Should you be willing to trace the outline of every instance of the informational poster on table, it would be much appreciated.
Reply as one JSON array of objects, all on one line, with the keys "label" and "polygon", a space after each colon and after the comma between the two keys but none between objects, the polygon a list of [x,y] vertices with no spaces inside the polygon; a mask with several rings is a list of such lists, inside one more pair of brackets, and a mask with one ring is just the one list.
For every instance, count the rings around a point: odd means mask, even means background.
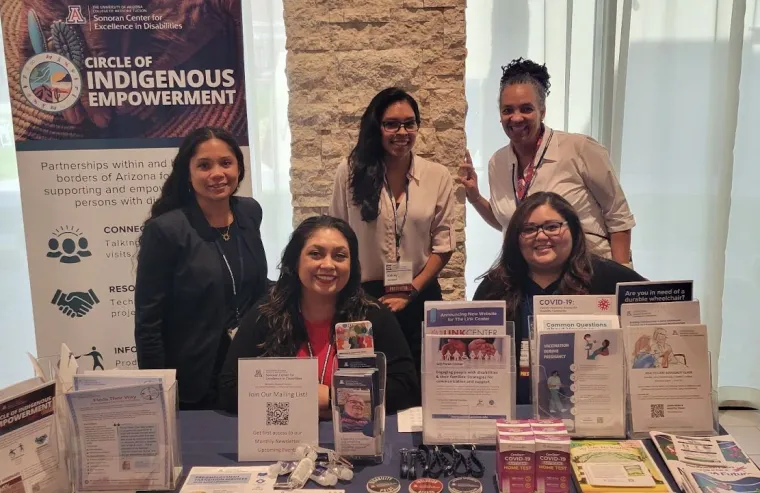
[{"label": "informational poster on table", "polygon": [[505,316],[505,301],[479,302],[425,302],[423,382],[423,439],[426,444],[445,443],[494,443],[496,419],[512,419],[514,396],[512,349],[512,330],[508,331]]},{"label": "informational poster on table", "polygon": [[[183,137],[199,126],[214,125],[232,131],[248,156],[248,142],[244,85],[241,1],[179,2],[168,8],[166,2],[118,0],[5,0],[0,10],[14,129],[38,353],[41,357],[57,355],[61,343],[66,341],[83,369],[136,368],[133,301],[135,263],[142,226],[172,167],[172,160]],[[243,185],[241,192],[250,195],[250,186]]]}]

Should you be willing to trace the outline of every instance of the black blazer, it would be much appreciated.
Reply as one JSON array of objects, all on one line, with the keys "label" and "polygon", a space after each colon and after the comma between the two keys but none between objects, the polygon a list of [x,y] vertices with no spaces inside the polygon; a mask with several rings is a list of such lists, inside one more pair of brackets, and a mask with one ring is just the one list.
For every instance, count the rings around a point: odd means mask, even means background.
[{"label": "black blazer", "polygon": [[[208,223],[196,202],[191,205],[165,213],[147,222],[143,230],[138,257],[135,291],[135,336],[139,369],[176,368],[180,402],[197,403],[206,396],[215,377],[214,367],[225,327],[225,290],[226,268],[215,244],[218,234]],[[266,289],[267,262],[259,230],[262,218],[262,208],[253,198],[233,197],[231,203],[235,221],[244,239],[241,244],[254,260],[254,265],[245,264],[245,277],[253,276],[255,289],[249,305],[259,299]],[[249,307],[241,307],[241,315],[248,311]]]},{"label": "black blazer", "polygon": [[[370,308],[366,319],[372,323],[375,351],[385,353],[387,366],[386,391],[386,411],[390,413],[412,407],[420,404],[420,387],[410,350],[396,318],[391,311],[373,299],[379,305],[375,308]],[[260,357],[264,354],[259,346],[264,342],[266,334],[273,329],[267,318],[260,313],[257,305],[245,316],[235,337],[232,342],[219,378],[219,404],[221,408],[233,413],[237,413],[238,397],[238,359]]]}]

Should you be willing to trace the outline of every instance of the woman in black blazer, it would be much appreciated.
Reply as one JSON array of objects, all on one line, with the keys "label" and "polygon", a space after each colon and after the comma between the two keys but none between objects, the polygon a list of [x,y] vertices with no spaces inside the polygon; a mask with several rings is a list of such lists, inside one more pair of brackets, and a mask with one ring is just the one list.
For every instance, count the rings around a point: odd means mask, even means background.
[{"label": "woman in black blazer", "polygon": [[140,239],[135,290],[135,334],[138,362],[140,369],[173,368],[177,370],[180,406],[183,410],[213,408],[216,398],[216,382],[231,340],[243,316],[265,291],[267,283],[267,265],[260,233],[262,209],[253,198],[233,197],[244,177],[243,154],[233,136],[223,129],[204,127],[194,131],[185,138],[173,162],[172,171],[163,186],[161,196],[153,205]]},{"label": "woman in black blazer", "polygon": [[[615,295],[617,283],[646,280],[636,272],[615,262],[587,253],[586,239],[578,216],[572,206],[558,194],[551,192],[538,192],[526,198],[519,206],[512,217],[505,233],[500,260],[485,276],[475,293],[473,300],[506,300],[507,319],[515,323],[514,338],[518,361],[527,361],[529,317],[533,316],[533,295]],[[522,364],[517,381],[517,404],[530,404],[530,391],[529,366]]]}]

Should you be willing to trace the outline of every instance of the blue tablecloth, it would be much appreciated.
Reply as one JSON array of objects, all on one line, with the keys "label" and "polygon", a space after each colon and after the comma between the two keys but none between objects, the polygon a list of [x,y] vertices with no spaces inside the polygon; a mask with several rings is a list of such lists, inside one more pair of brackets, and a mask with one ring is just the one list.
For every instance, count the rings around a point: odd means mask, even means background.
[{"label": "blue tablecloth", "polygon": [[[214,411],[183,411],[179,414],[183,463],[186,475],[192,466],[221,466],[252,465],[252,463],[237,463],[237,417]],[[420,433],[398,433],[396,415],[390,415],[386,420],[385,460],[383,464],[368,466],[355,466],[355,478],[349,483],[340,483],[337,487],[351,493],[366,493],[366,482],[374,476],[385,475],[400,478],[399,449],[416,447],[422,442]],[[482,480],[484,493],[496,493],[498,490],[494,475],[495,469],[495,451],[493,447],[478,450],[477,455],[485,465],[485,474]],[[320,422],[320,444],[333,449],[333,431],[331,422]],[[664,474],[671,482],[674,491],[678,491],[659,455],[650,441],[647,445],[651,454]],[[530,406],[520,406],[517,413],[522,417],[529,418]],[[409,481],[403,479],[401,493],[407,493]],[[318,487],[310,481],[308,488]],[[446,485],[449,479],[440,478]]]}]

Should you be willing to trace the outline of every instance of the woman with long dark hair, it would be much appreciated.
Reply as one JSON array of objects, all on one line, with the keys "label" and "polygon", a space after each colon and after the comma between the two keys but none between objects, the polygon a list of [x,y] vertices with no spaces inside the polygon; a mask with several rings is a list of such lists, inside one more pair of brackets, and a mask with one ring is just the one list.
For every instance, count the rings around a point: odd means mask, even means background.
[{"label": "woman with long dark hair", "polygon": [[501,231],[505,230],[517,207],[530,195],[541,191],[554,192],[564,197],[578,213],[590,252],[630,266],[631,229],[635,226],[635,221],[605,148],[590,137],[551,129],[544,122],[546,115],[546,100],[550,91],[550,78],[547,67],[519,57],[504,67],[500,83],[499,106],[501,125],[510,142],[493,154],[488,165],[488,181],[490,188],[490,199],[480,196],[477,177],[468,152],[460,173],[460,180],[464,185],[468,200],[488,224]]},{"label": "woman with long dark hair", "polygon": [[444,166],[415,155],[413,151],[421,121],[418,105],[414,98],[402,89],[392,87],[379,92],[372,100],[362,116],[358,141],[347,159],[339,166],[336,174],[330,213],[347,221],[358,235],[364,287],[369,294],[378,298],[395,313],[411,349],[419,373],[421,356],[421,324],[424,318],[424,302],[443,299],[437,277],[448,262],[456,245],[453,223],[454,200],[451,175]]},{"label": "woman with long dark hair", "polygon": [[500,258],[492,269],[486,273],[474,296],[474,300],[506,300],[507,319],[515,322],[515,346],[521,362],[517,388],[518,405],[530,403],[529,365],[524,364],[528,356],[528,320],[533,314],[533,295],[596,295],[615,294],[617,283],[644,280],[638,273],[613,261],[588,253],[586,240],[579,217],[567,200],[552,192],[537,192],[524,200],[517,209],[509,222],[504,239]]},{"label": "woman with long dark hair", "polygon": [[387,364],[386,408],[390,412],[418,405],[420,401],[419,385],[408,346],[393,314],[378,301],[365,295],[361,285],[361,269],[356,235],[346,221],[328,216],[314,216],[303,221],[294,231],[282,254],[279,279],[267,295],[243,320],[230,349],[220,377],[220,407],[235,413],[237,409],[238,363],[239,358],[264,357],[316,357],[318,361],[318,391],[320,415],[329,417],[330,391],[336,347],[334,327],[337,323],[366,320],[372,324],[375,351],[385,353]]},{"label": "woman with long dark hair", "polygon": [[144,225],[139,248],[135,289],[135,334],[138,362],[140,369],[172,368],[177,370],[180,406],[185,409],[212,408],[216,401],[216,381],[230,342],[243,316],[265,291],[267,267],[260,231],[263,210],[254,199],[234,196],[245,174],[242,152],[234,137],[222,128],[204,127],[191,132],[182,143],[172,165],[172,170]]}]

